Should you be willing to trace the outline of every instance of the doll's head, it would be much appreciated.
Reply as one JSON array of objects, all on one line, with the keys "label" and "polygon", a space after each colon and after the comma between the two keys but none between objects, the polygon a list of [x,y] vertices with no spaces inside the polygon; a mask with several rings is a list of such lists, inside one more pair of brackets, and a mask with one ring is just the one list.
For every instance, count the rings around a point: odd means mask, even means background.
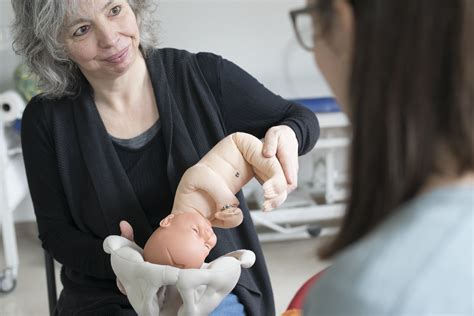
[{"label": "doll's head", "polygon": [[151,263],[174,266],[180,268],[200,268],[204,262],[210,251],[216,245],[216,236],[212,229],[211,223],[207,219],[197,212],[184,212],[169,215],[160,222],[160,226],[151,236],[147,242],[144,249],[144,259]]}]

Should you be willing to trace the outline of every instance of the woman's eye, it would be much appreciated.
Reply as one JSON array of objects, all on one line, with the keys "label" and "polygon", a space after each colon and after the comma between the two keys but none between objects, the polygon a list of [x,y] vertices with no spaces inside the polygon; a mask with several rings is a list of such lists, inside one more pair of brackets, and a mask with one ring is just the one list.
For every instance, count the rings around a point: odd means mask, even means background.
[{"label": "woman's eye", "polygon": [[198,233],[199,231],[197,227],[193,226],[192,229],[194,232]]},{"label": "woman's eye", "polygon": [[112,8],[110,12],[112,16],[118,16],[116,15],[120,14],[121,10],[121,6],[116,6]]},{"label": "woman's eye", "polygon": [[81,36],[87,33],[90,28],[90,26],[89,25],[85,25],[80,27],[73,33],[73,36]]}]

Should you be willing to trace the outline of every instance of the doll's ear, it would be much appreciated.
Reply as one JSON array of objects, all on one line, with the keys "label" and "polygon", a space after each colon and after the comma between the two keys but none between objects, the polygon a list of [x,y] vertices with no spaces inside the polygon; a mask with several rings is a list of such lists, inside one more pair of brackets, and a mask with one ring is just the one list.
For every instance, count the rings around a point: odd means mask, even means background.
[{"label": "doll's ear", "polygon": [[160,227],[166,227],[170,226],[173,218],[174,218],[174,214],[171,214],[169,215],[162,220],[160,222]]}]

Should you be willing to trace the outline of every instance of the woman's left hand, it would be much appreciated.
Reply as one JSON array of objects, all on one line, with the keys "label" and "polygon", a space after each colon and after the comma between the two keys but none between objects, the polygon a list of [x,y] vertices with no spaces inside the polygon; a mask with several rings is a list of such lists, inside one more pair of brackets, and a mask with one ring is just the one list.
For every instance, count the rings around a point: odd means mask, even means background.
[{"label": "woman's left hand", "polygon": [[[121,235],[121,237],[123,237],[133,242],[134,240],[134,235],[132,226],[126,221],[122,220],[119,224]],[[116,284],[119,290],[123,295],[127,295],[125,288],[121,282],[117,277],[116,279]]]},{"label": "woman's left hand", "polygon": [[124,220],[122,220],[119,224],[121,235],[123,237],[131,241],[134,241],[134,235],[132,226],[126,221]]},{"label": "woman's left hand", "polygon": [[284,172],[288,185],[288,193],[296,189],[297,185],[298,171],[299,167],[298,158],[298,141],[294,132],[293,129],[285,125],[279,125],[271,128],[267,131],[264,140],[263,151],[263,155],[268,158],[276,156],[280,163]]}]

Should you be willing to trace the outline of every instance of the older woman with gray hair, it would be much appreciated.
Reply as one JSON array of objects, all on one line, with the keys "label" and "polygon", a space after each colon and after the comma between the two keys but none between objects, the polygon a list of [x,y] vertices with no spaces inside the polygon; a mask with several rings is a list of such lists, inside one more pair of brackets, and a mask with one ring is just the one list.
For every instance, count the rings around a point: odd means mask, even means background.
[{"label": "older woman with gray hair", "polygon": [[[22,125],[22,142],[27,176],[43,247],[62,265],[61,278],[64,287],[56,311],[58,315],[134,315],[126,297],[117,289],[109,258],[102,249],[103,239],[112,234],[122,234],[142,247],[162,218],[169,214],[178,182],[185,170],[195,163],[226,135],[239,131],[250,133],[265,140],[264,155],[277,157],[283,167],[290,191],[297,185],[298,156],[312,149],[318,137],[318,122],[311,112],[272,93],[236,65],[211,53],[193,54],[179,49],[156,49],[156,28],[153,22],[154,5],[146,0],[90,0],[86,1],[62,0],[11,0],[15,13],[14,34],[14,47],[41,81],[42,94],[32,99],[25,110]],[[241,191],[238,196],[245,220],[237,229],[216,230],[219,242],[209,256],[208,261],[236,249],[251,249],[257,256],[256,265],[250,270],[244,270],[235,289],[213,313],[225,315],[273,315],[275,311],[270,281],[260,245]]]}]

